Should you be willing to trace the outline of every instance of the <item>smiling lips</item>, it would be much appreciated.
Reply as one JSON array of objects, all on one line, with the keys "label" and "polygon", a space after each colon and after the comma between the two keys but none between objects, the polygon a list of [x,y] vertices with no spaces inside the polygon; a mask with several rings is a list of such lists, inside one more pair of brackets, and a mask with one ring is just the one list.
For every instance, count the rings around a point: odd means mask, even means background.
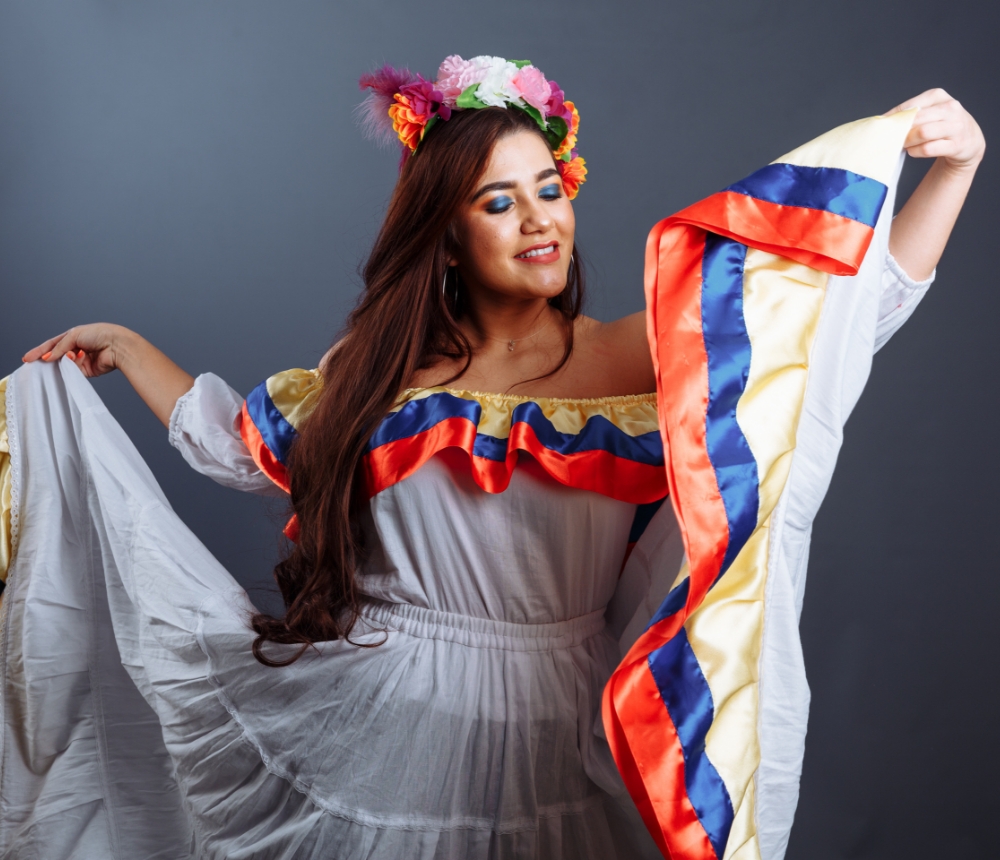
[{"label": "smiling lips", "polygon": [[551,242],[546,244],[542,244],[534,246],[515,256],[516,260],[529,263],[551,263],[559,260],[560,255],[558,242]]}]

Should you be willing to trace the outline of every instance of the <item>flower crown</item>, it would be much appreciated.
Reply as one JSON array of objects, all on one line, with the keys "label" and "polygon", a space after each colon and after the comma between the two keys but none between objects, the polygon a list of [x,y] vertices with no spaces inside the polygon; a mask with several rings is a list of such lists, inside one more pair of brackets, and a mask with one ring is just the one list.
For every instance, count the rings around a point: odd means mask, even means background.
[{"label": "flower crown", "polygon": [[568,199],[574,199],[587,174],[585,162],[575,149],[580,116],[573,102],[565,100],[563,91],[554,81],[550,81],[528,61],[513,61],[484,55],[467,60],[453,54],[443,61],[433,82],[404,69],[398,70],[388,65],[359,79],[360,87],[371,91],[360,107],[363,124],[370,135],[379,140],[392,140],[395,135],[403,147],[403,163],[414,152],[427,132],[436,122],[449,120],[453,111],[491,107],[513,107],[529,115],[539,126],[552,148]]}]

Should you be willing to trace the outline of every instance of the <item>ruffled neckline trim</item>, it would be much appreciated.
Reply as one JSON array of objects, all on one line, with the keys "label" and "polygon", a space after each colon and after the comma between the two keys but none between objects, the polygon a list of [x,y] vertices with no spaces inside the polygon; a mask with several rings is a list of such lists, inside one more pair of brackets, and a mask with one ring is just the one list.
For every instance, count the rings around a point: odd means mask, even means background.
[{"label": "ruffled neckline trim", "polygon": [[[374,496],[417,472],[430,458],[446,449],[459,448],[468,454],[474,480],[485,492],[498,493],[506,490],[521,452],[531,455],[554,480],[566,485],[642,505],[662,498],[668,493],[655,393],[583,398],[543,397],[438,386],[406,389],[371,437],[363,464],[369,496]],[[293,369],[274,376],[253,390],[244,405],[241,432],[257,464],[280,486],[287,489],[289,482],[285,463],[299,427],[313,409],[324,380],[316,370]]]},{"label": "ruffled neckline trim", "polygon": [[532,402],[559,405],[600,406],[617,406],[626,407],[638,404],[656,404],[657,396],[655,392],[649,393],[618,395],[610,395],[601,397],[579,398],[511,394],[499,392],[487,392],[443,386],[429,386],[431,387],[405,389],[396,404],[400,405],[418,396],[424,396],[428,393],[443,392],[467,399],[484,400],[497,400],[511,402]]},{"label": "ruffled neckline trim", "polygon": [[416,473],[430,458],[448,448],[462,449],[469,457],[473,479],[480,488],[491,494],[506,491],[521,452],[531,455],[550,477],[562,484],[638,504],[646,504],[663,498],[667,492],[662,443],[660,437],[655,394],[627,395],[597,398],[550,398],[472,391],[440,386],[407,390],[373,434],[365,459],[366,481],[371,497]]}]

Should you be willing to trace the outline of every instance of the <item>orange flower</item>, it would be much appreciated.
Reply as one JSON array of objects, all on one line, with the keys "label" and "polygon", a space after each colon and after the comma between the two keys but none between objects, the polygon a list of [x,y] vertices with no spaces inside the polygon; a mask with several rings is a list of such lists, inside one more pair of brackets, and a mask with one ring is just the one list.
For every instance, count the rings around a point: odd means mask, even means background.
[{"label": "orange flower", "polygon": [[408,99],[404,96],[397,93],[393,96],[395,103],[389,107],[388,112],[393,124],[393,128],[400,140],[411,152],[416,150],[428,118],[415,111]]},{"label": "orange flower", "polygon": [[574,149],[576,145],[580,119],[578,111],[572,101],[565,101],[564,106],[571,111],[572,117],[570,127],[566,137],[554,154],[557,160]]},{"label": "orange flower", "polygon": [[580,187],[586,180],[587,169],[585,165],[585,161],[581,156],[576,156],[570,162],[557,161],[565,191],[568,199],[573,200],[577,195]]}]

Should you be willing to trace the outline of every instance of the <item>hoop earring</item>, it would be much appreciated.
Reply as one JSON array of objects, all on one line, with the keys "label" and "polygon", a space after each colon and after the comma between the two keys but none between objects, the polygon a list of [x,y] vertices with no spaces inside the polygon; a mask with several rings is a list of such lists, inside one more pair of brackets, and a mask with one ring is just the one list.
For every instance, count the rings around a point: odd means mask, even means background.
[{"label": "hoop earring", "polygon": [[574,250],[571,254],[570,264],[568,268],[567,277],[567,285],[572,277],[575,261],[575,247]]},{"label": "hoop earring", "polygon": [[445,270],[442,286],[442,295],[447,296],[447,281],[449,270],[452,267],[447,266]]}]

